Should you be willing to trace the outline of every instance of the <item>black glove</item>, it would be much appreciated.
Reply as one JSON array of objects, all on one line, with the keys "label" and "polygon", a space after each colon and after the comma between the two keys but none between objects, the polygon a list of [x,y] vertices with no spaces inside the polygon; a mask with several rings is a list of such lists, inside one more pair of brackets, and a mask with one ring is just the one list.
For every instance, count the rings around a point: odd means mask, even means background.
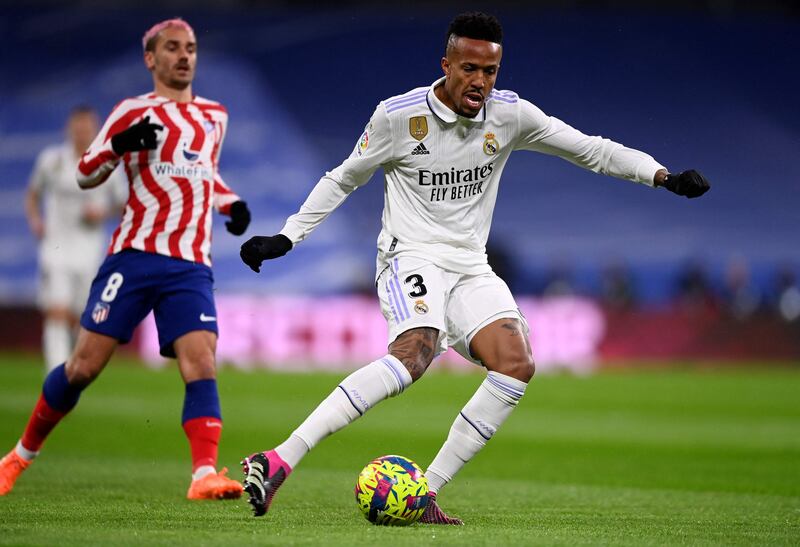
[{"label": "black glove", "polygon": [[243,234],[246,230],[251,220],[251,215],[246,203],[246,202],[240,200],[231,204],[230,209],[230,220],[226,221],[225,225],[229,233],[238,236]]},{"label": "black glove", "polygon": [[688,198],[695,198],[700,196],[707,192],[710,188],[710,184],[706,178],[698,172],[694,170],[688,170],[677,174],[668,174],[661,185],[670,191],[678,195],[686,196]]},{"label": "black glove", "polygon": [[255,236],[251,238],[241,246],[240,255],[242,261],[250,267],[256,273],[260,272],[260,268],[263,261],[280,257],[284,255],[293,248],[293,244],[284,234],[278,234],[274,236]]},{"label": "black glove", "polygon": [[149,122],[149,116],[145,116],[141,121],[118,133],[111,137],[111,143],[113,151],[120,157],[125,153],[143,150],[151,150],[157,148],[157,136],[156,131],[163,131],[163,126]]}]

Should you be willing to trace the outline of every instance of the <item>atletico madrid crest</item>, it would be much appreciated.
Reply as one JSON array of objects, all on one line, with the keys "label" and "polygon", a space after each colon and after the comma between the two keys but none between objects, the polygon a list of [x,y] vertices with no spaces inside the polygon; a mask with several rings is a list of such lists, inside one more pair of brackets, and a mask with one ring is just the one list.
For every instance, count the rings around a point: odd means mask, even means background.
[{"label": "atletico madrid crest", "polygon": [[110,304],[103,302],[97,302],[92,312],[91,316],[93,320],[97,325],[103,322],[108,318],[110,311]]}]

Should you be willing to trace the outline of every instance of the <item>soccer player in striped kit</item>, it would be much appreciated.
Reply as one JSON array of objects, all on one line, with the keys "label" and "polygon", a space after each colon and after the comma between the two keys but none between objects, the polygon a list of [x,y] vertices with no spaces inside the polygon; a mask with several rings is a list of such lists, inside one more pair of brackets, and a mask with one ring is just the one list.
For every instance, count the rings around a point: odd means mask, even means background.
[{"label": "soccer player in striped kit", "polygon": [[197,56],[197,42],[192,28],[182,19],[171,19],[154,25],[143,37],[144,61],[153,78],[154,92],[120,101],[77,166],[77,183],[84,189],[102,184],[118,164],[122,163],[129,182],[129,197],[120,223],[113,235],[108,254],[95,279],[83,314],[76,347],[70,358],[47,375],[41,394],[20,441],[0,462],[0,496],[9,492],[22,471],[33,461],[50,431],[76,404],[82,391],[101,373],[119,343],[128,343],[135,328],[151,310],[155,312],[161,355],[176,358],[185,386],[182,424],[190,445],[193,477],[186,497],[193,499],[240,498],[243,485],[215,469],[222,423],[215,375],[216,317],[209,252],[213,209],[231,217],[225,226],[233,235],[243,235],[251,218],[246,204],[227,186],[218,173],[218,163],[229,116],[222,104],[193,95],[192,86]]},{"label": "soccer player in striped kit", "polygon": [[389,353],[346,377],[283,444],[244,459],[245,487],[256,516],[266,513],[278,488],[306,453],[326,437],[355,420],[381,401],[400,393],[423,375],[435,356],[450,347],[487,370],[487,377],[456,417],[445,442],[426,472],[432,496],[420,522],[431,524],[462,524],[461,520],[443,513],[436,497],[457,472],[484,447],[518,404],[535,372],[527,326],[506,284],[494,274],[487,261],[485,250],[501,173],[512,150],[529,150],[555,155],[590,170],[694,198],[709,190],[708,181],[694,170],[672,175],[650,156],[603,138],[587,136],[509,91],[494,90],[502,53],[502,29],[495,17],[481,13],[457,15],[447,31],[445,55],[440,62],[445,76],[430,85],[381,101],[348,159],[321,179],[300,209],[275,236],[252,238],[242,246],[241,258],[256,272],[264,260],[282,256],[310,234],[353,190],[366,183],[379,166],[385,171],[385,204],[378,244],[376,286],[382,310],[389,325]]}]

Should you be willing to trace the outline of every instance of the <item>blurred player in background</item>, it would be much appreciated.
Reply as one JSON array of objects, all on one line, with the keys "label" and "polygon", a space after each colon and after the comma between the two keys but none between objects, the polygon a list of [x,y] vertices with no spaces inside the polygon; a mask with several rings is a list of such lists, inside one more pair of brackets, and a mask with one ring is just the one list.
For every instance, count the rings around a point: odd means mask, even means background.
[{"label": "blurred player in background", "polygon": [[66,127],[67,142],[46,148],[38,155],[26,195],[25,210],[31,232],[40,240],[39,257],[39,272],[40,276],[39,299],[44,316],[43,349],[45,364],[48,371],[66,360],[72,351],[80,315],[86,303],[91,283],[102,258],[106,242],[103,221],[119,214],[128,194],[124,181],[115,170],[104,185],[89,191],[82,190],[76,183],[75,172],[81,156],[89,147],[98,132],[99,122],[96,112],[88,106],[77,106],[70,112]]},{"label": "blurred player in background", "polygon": [[223,182],[217,167],[228,120],[227,110],[220,104],[192,94],[197,55],[197,42],[192,28],[180,18],[159,22],[143,35],[144,61],[153,78],[154,92],[121,101],[114,109],[77,168],[78,185],[86,189],[102,184],[121,161],[130,185],[130,193],[121,222],[112,236],[109,253],[94,279],[83,315],[75,351],[66,363],[55,368],[45,379],[43,390],[19,443],[0,463],[0,496],[9,492],[20,473],[31,464],[51,430],[77,403],[81,392],[101,373],[119,343],[128,343],[136,326],[153,310],[162,356],[177,357],[178,367],[186,385],[182,421],[192,451],[192,480],[187,496],[191,499],[240,498],[243,485],[216,470],[218,446],[222,425],[215,370],[217,329],[210,255],[212,207],[232,218],[225,223],[229,232],[241,236],[251,220],[247,205]]},{"label": "blurred player in background", "polygon": [[383,228],[379,236],[376,287],[384,316],[389,324],[390,352],[345,378],[284,443],[266,452],[253,454],[244,460],[245,486],[256,515],[266,513],[277,490],[305,454],[327,436],[349,424],[384,399],[398,394],[422,376],[434,357],[449,347],[486,368],[489,375],[456,418],[444,444],[426,472],[432,495],[420,522],[436,524],[462,524],[459,519],[444,514],[437,504],[437,493],[480,451],[518,404],[534,371],[527,326],[506,284],[488,266],[485,250],[501,173],[512,150],[530,150],[555,155],[591,170],[696,198],[710,187],[694,170],[674,175],[648,155],[600,137],[588,137],[509,91],[493,90],[502,54],[502,29],[495,17],[477,12],[457,16],[448,28],[445,55],[440,62],[445,76],[432,84],[380,102],[348,160],[321,178],[301,208],[274,237],[253,237],[241,247],[242,260],[258,273],[263,260],[282,256],[310,234],[351,192],[368,181],[379,166],[385,173]]}]

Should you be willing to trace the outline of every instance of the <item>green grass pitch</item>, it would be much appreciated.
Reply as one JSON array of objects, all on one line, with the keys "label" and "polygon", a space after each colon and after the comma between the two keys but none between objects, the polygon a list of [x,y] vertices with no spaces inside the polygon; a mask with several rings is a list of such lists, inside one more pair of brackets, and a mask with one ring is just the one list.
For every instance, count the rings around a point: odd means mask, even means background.
[{"label": "green grass pitch", "polygon": [[[153,372],[117,359],[85,394],[77,410],[53,433],[37,462],[26,472],[10,495],[0,498],[0,544],[17,545],[476,545],[597,545],[800,545],[800,369],[695,370],[685,367],[646,372],[608,372],[586,377],[558,375],[536,377],[518,409],[487,447],[440,495],[442,507],[465,520],[465,527],[380,528],[367,523],[356,507],[352,490],[359,470],[372,458],[391,452],[413,458],[424,468],[434,456],[456,414],[483,377],[432,372],[400,397],[383,403],[352,426],[321,443],[283,486],[268,517],[254,519],[245,501],[193,502],[184,499],[189,477],[188,447],[179,424],[183,387],[175,367]],[[225,424],[219,462],[241,478],[237,463],[243,455],[278,444],[336,384],[341,375],[223,371],[219,381]],[[0,354],[0,450],[12,448],[39,393],[42,374],[37,358]]]}]

